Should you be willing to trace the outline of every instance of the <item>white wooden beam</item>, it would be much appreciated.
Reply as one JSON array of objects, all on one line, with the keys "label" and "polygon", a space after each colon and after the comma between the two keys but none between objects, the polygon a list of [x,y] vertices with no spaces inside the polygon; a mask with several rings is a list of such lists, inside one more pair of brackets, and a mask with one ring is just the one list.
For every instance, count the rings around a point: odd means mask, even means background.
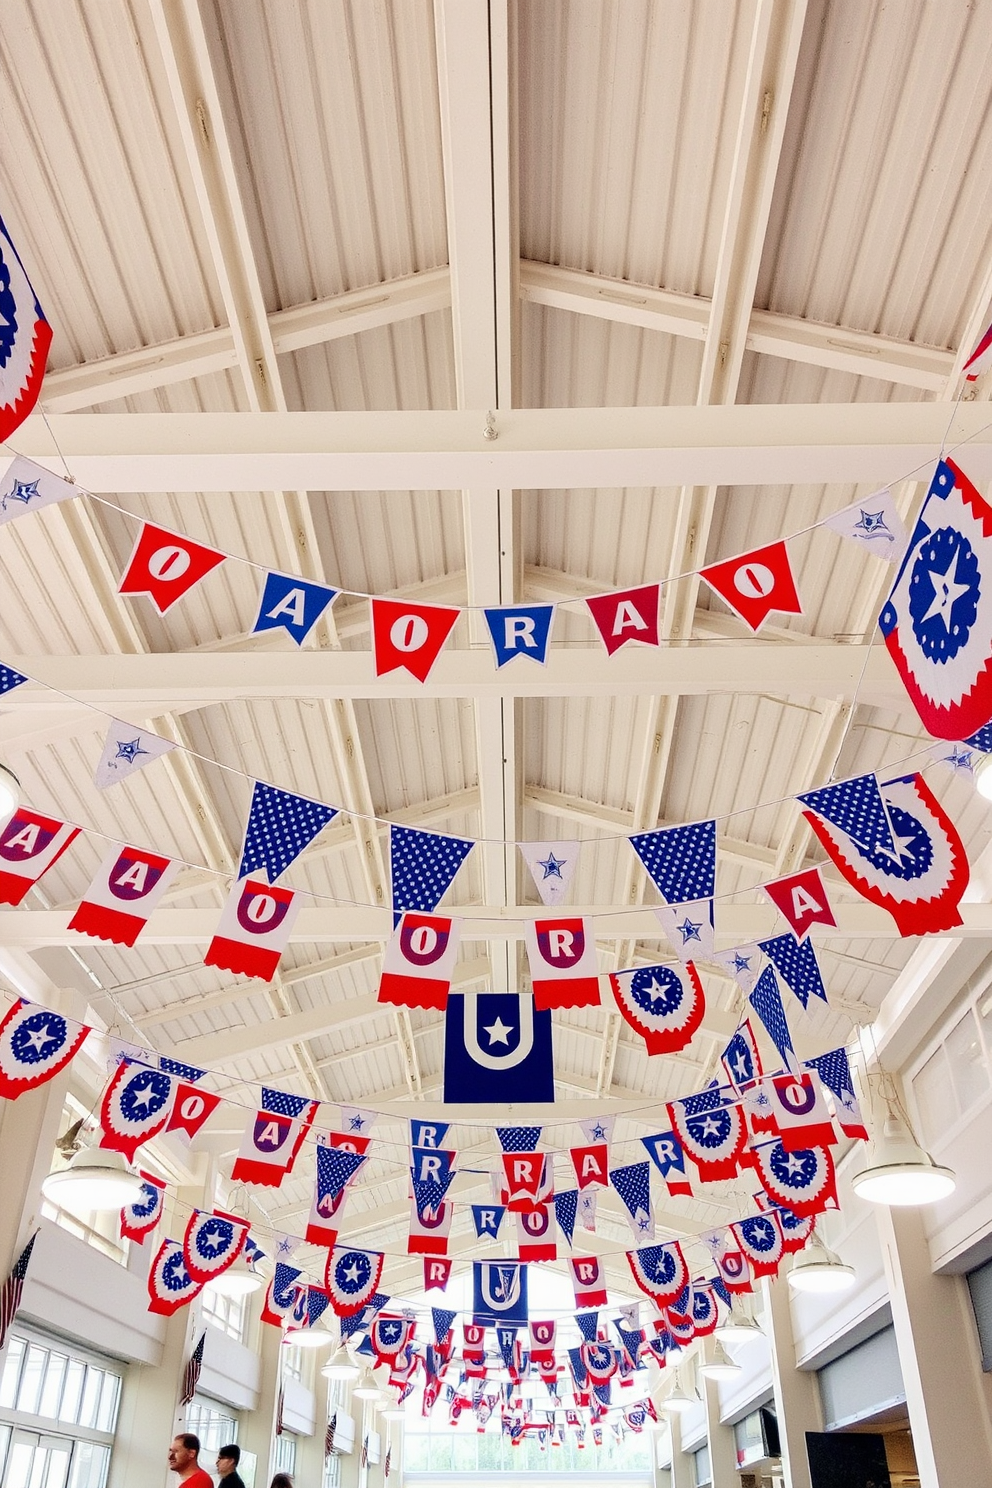
[{"label": "white wooden beam", "polygon": [[349,490],[449,490],[484,485],[526,489],[655,486],[853,483],[889,484],[936,461],[945,438],[947,449],[968,441],[962,457],[973,480],[992,477],[992,437],[984,404],[894,403],[500,410],[494,440],[485,439],[486,410],[427,411],[53,415],[50,434],[39,415],[31,415],[18,430],[19,451],[54,470],[53,433],[78,482],[96,493],[276,489]]}]

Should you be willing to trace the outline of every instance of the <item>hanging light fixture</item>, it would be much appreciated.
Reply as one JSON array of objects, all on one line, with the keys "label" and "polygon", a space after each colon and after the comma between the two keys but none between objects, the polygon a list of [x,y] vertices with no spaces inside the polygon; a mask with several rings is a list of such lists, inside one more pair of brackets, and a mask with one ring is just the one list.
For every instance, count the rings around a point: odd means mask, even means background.
[{"label": "hanging light fixture", "polygon": [[935,1163],[918,1142],[900,1106],[897,1093],[890,1077],[883,1077],[890,1088],[879,1091],[886,1108],[880,1137],[873,1138],[869,1145],[868,1164],[852,1181],[854,1190],[859,1196],[872,1202],[893,1206],[919,1206],[939,1201],[953,1192],[956,1186],[955,1175],[951,1170]]},{"label": "hanging light fixture", "polygon": [[19,780],[8,767],[0,763],[0,819],[5,820],[16,810],[20,800],[20,787]]},{"label": "hanging light fixture", "polygon": [[322,1376],[330,1380],[352,1380],[358,1378],[359,1370],[342,1342],[321,1370]]},{"label": "hanging light fixture", "polygon": [[700,1374],[706,1378],[717,1380],[731,1378],[741,1372],[741,1366],[728,1354],[721,1341],[715,1341],[710,1349],[706,1351],[698,1366]]},{"label": "hanging light fixture", "polygon": [[263,1279],[242,1254],[231,1266],[205,1284],[205,1290],[210,1290],[216,1295],[232,1298],[241,1298],[256,1292],[263,1284]]},{"label": "hanging light fixture", "polygon": [[684,1384],[681,1366],[677,1366],[675,1370],[671,1389],[661,1402],[663,1409],[680,1413],[691,1408],[700,1402],[700,1397],[694,1388],[689,1389]]},{"label": "hanging light fixture", "polygon": [[362,1371],[353,1389],[353,1396],[358,1399],[366,1400],[375,1400],[379,1398],[380,1392],[375,1380],[371,1369],[366,1365]]},{"label": "hanging light fixture", "polygon": [[726,1318],[714,1329],[714,1337],[723,1344],[746,1343],[763,1336],[762,1330],[756,1321],[742,1308],[736,1297]]},{"label": "hanging light fixture", "polygon": [[314,1350],[329,1346],[333,1340],[331,1333],[325,1327],[314,1325],[306,1327],[291,1327],[284,1332],[282,1341],[284,1345]]},{"label": "hanging light fixture", "polygon": [[789,1284],[795,1291],[815,1293],[828,1293],[846,1290],[854,1284],[856,1277],[855,1268],[842,1261],[836,1253],[826,1247],[814,1229],[804,1248],[793,1255],[788,1277]]},{"label": "hanging light fixture", "polygon": [[85,1147],[75,1152],[65,1168],[50,1173],[42,1183],[42,1195],[57,1206],[94,1211],[121,1209],[139,1200],[144,1194],[143,1180],[120,1152],[96,1147]]},{"label": "hanging light fixture", "polygon": [[992,755],[984,755],[973,765],[973,775],[975,790],[986,800],[992,801]]}]

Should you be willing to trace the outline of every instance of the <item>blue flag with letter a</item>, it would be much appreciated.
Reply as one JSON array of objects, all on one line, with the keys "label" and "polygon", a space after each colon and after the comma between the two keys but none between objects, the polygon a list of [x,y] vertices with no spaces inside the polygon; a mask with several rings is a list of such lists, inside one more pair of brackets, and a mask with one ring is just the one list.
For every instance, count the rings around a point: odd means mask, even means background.
[{"label": "blue flag with letter a", "polygon": [[533,997],[512,993],[449,994],[446,1012],[443,1098],[445,1102],[472,1103],[553,1102],[554,1080],[551,1012],[535,1010]]},{"label": "blue flag with letter a", "polygon": [[283,627],[300,646],[317,621],[334,599],[338,591],[323,585],[273,571],[266,575],[253,634]]}]

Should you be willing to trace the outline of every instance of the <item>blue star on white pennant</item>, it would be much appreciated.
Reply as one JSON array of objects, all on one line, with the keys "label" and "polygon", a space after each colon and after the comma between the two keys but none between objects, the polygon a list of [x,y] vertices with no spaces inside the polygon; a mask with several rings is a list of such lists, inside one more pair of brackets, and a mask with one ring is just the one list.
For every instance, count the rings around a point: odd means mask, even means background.
[{"label": "blue star on white pennant", "polygon": [[18,456],[10,464],[0,482],[0,524],[6,523],[26,514],[82,494],[78,486],[47,470],[26,457]]},{"label": "blue star on white pennant", "polygon": [[899,561],[909,541],[909,536],[888,488],[883,488],[863,501],[853,503],[826,520],[825,526],[889,562]]},{"label": "blue star on white pennant", "polygon": [[149,764],[177,747],[173,742],[114,719],[110,725],[93,781],[98,789],[106,789],[128,778]]},{"label": "blue star on white pennant", "polygon": [[296,795],[256,780],[254,786],[238,875],[239,879],[265,868],[270,884],[275,881],[338,813],[336,809],[314,800]]},{"label": "blue star on white pennant", "polygon": [[543,903],[550,906],[560,904],[566,898],[575,870],[580,844],[576,841],[528,842],[517,844],[531,874]]}]

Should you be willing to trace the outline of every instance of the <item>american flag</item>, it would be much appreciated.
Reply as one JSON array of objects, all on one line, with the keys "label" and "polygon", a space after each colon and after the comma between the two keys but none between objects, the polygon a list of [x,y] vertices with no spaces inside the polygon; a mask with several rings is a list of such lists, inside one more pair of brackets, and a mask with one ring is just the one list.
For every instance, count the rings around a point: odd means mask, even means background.
[{"label": "american flag", "polygon": [[281,1436],[283,1432],[284,1394],[282,1386],[280,1386],[277,1399],[275,1427],[275,1436]]},{"label": "american flag", "polygon": [[391,1444],[387,1449],[383,1467],[383,1474],[384,1478],[389,1478],[391,1467]]},{"label": "american flag", "polygon": [[189,1405],[194,1397],[202,1366],[204,1353],[205,1335],[204,1331],[192,1352],[184,1370],[180,1396],[180,1405],[185,1406]]},{"label": "american flag", "polygon": [[368,1436],[366,1435],[363,1439],[361,1454],[361,1460],[360,1465],[363,1470],[368,1466]]},{"label": "american flag", "polygon": [[20,1305],[22,1291],[30,1260],[32,1251],[38,1232],[37,1230],[22,1251],[0,1291],[0,1349],[2,1349],[6,1340],[7,1333]]},{"label": "american flag", "polygon": [[330,1456],[333,1450],[337,1421],[337,1412],[335,1411],[331,1417],[326,1428],[324,1449],[325,1457]]}]

